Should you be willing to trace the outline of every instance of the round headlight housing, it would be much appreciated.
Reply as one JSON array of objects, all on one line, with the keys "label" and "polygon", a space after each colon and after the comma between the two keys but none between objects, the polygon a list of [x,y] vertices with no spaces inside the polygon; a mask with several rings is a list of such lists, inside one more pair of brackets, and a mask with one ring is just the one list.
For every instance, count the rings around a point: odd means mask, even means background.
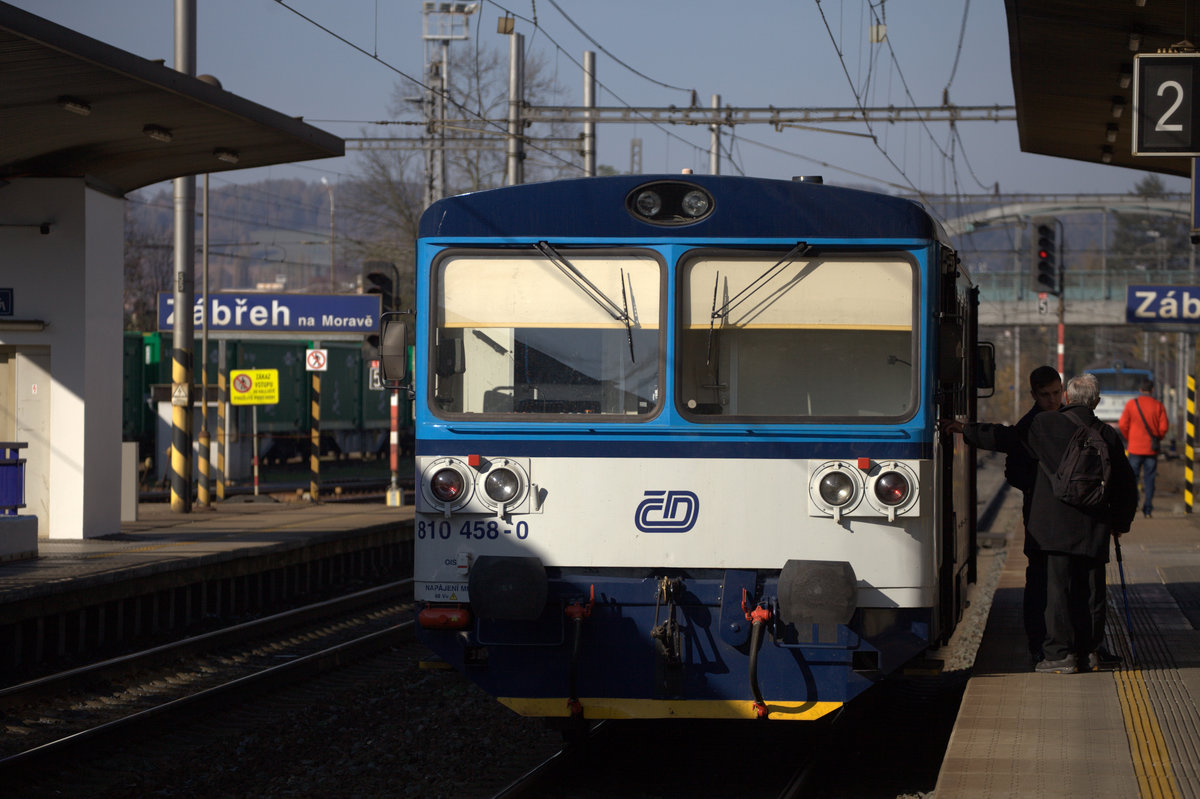
[{"label": "round headlight housing", "polygon": [[829,515],[837,519],[854,511],[864,499],[864,478],[859,471],[843,461],[828,461],[819,465],[815,464],[809,476],[808,486],[810,509],[818,515]]},{"label": "round headlight housing", "polygon": [[874,482],[874,495],[882,504],[892,507],[902,505],[909,499],[911,492],[911,486],[907,477],[899,471],[885,471],[878,476]]},{"label": "round headlight housing", "polygon": [[681,208],[685,216],[695,218],[703,216],[708,212],[711,207],[711,197],[704,192],[697,190],[693,190],[686,193],[681,200]]},{"label": "round headlight housing", "polygon": [[465,480],[462,474],[456,469],[450,467],[437,470],[430,478],[429,484],[431,495],[440,502],[449,504],[461,499],[466,488]]},{"label": "round headlight housing", "polygon": [[662,201],[660,195],[656,192],[648,189],[639,192],[635,199],[635,207],[638,212],[646,217],[655,217],[662,209]]},{"label": "round headlight housing", "polygon": [[835,470],[826,473],[819,481],[818,490],[822,499],[831,506],[838,507],[844,506],[854,498],[855,492],[855,486],[854,482],[845,471]]},{"label": "round headlight housing", "polygon": [[520,478],[510,469],[502,467],[493,469],[488,473],[484,481],[484,490],[488,497],[496,503],[507,504],[513,501],[520,492],[521,486]]},{"label": "round headlight housing", "polygon": [[709,217],[714,211],[715,199],[713,194],[695,183],[676,180],[660,180],[638,186],[627,194],[625,200],[626,210],[641,222],[666,226],[695,224]]}]

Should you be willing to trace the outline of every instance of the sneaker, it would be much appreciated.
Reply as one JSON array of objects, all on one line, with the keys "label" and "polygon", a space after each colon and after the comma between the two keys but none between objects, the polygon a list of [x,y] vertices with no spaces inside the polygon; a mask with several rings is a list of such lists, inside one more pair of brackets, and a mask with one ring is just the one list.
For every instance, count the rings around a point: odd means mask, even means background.
[{"label": "sneaker", "polygon": [[1087,660],[1089,670],[1093,671],[1102,670],[1114,670],[1120,667],[1122,660],[1120,656],[1113,654],[1102,648],[1089,653]]},{"label": "sneaker", "polygon": [[1073,654],[1071,654],[1060,660],[1041,660],[1035,667],[1035,671],[1039,673],[1070,674],[1074,674],[1078,671],[1077,664],[1077,657]]}]

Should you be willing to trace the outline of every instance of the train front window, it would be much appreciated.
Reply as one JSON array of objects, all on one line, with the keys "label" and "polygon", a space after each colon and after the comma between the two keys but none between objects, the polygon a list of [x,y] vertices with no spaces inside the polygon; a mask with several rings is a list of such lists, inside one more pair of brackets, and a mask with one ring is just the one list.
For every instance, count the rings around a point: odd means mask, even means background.
[{"label": "train front window", "polygon": [[1149,372],[1093,372],[1097,379],[1100,392],[1102,397],[1105,393],[1123,393],[1127,394],[1139,392],[1143,381],[1149,379]]},{"label": "train front window", "polygon": [[655,411],[659,398],[661,359],[662,262],[646,251],[594,253],[547,249],[545,254],[454,252],[440,260],[435,271],[431,403],[435,412],[445,415],[552,415],[567,421],[585,414],[630,417],[647,416]]},{"label": "train front window", "polygon": [[787,420],[820,418],[905,418],[915,410],[917,377],[914,330],[917,273],[912,259],[900,253],[793,257],[784,253],[726,254],[705,251],[681,264],[680,355],[678,404],[681,412],[700,422],[732,417]]}]

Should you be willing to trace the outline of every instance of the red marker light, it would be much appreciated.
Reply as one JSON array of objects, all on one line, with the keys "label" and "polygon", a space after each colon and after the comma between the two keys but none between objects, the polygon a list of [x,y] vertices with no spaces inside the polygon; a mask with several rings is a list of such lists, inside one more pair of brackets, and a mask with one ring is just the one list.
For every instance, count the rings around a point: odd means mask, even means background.
[{"label": "red marker light", "polygon": [[473,468],[478,468],[481,463],[481,456],[477,454],[469,454],[468,457],[468,465]]},{"label": "red marker light", "polygon": [[909,497],[910,487],[907,479],[897,471],[888,471],[878,477],[874,487],[876,497],[884,504],[890,506],[900,505]]},{"label": "red marker light", "polygon": [[465,488],[463,477],[456,469],[445,468],[434,473],[430,479],[430,488],[433,495],[438,501],[446,503],[451,502],[460,497]]},{"label": "red marker light", "polygon": [[868,457],[859,457],[857,460],[857,465],[859,469],[865,472],[870,470],[871,466],[871,459]]}]

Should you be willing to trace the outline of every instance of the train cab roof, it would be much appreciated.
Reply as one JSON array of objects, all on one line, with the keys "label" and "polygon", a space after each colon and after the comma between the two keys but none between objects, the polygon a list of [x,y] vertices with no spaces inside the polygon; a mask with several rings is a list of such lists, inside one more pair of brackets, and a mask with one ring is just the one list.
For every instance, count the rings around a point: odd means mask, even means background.
[{"label": "train cab roof", "polygon": [[[710,238],[782,238],[809,237],[869,239],[945,239],[938,225],[920,205],[905,198],[819,183],[730,176],[660,174],[573,179],[520,185],[444,198],[430,206],[421,218],[419,237],[517,238],[522,237],[645,237],[659,230],[663,236]],[[630,207],[633,193],[653,186],[698,188],[709,196],[712,208],[697,221],[658,223],[640,218]]]}]

